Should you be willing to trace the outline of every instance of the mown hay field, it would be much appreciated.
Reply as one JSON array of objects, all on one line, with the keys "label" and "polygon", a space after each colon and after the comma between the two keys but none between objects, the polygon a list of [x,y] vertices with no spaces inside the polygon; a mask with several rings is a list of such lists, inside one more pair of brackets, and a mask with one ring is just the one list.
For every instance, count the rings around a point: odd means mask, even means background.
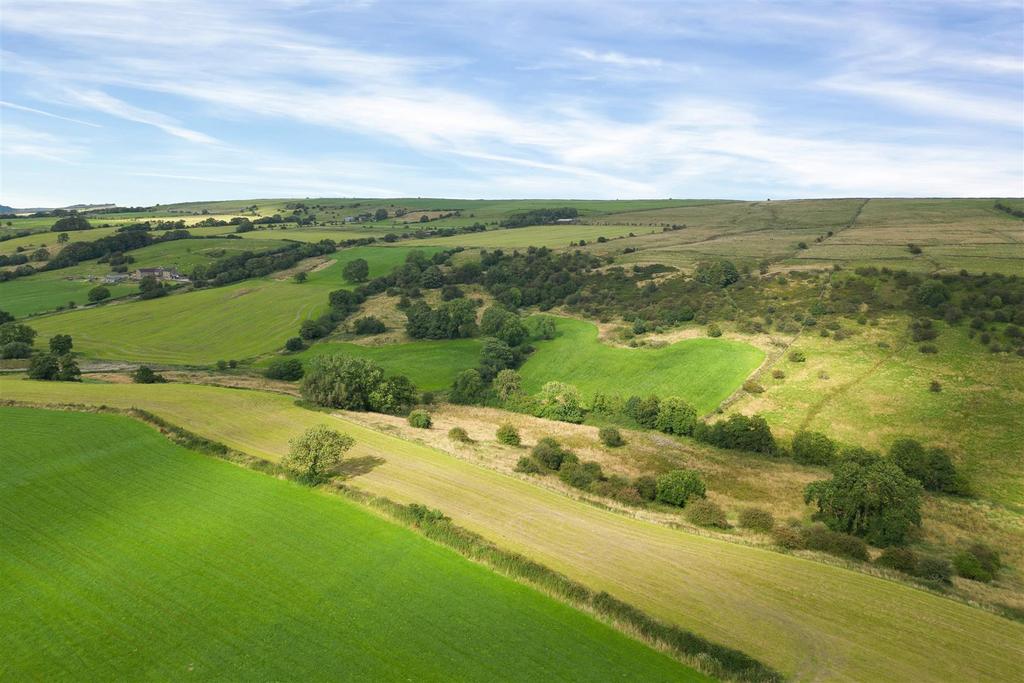
[{"label": "mown hay field", "polygon": [[205,386],[60,384],[1,378],[0,393],[9,400],[98,404],[143,407],[174,423],[248,453],[276,461],[287,451],[287,441],[308,426],[325,422],[352,435],[358,442],[351,455],[376,466],[349,481],[353,486],[403,502],[417,502],[439,508],[460,524],[507,548],[525,554],[588,585],[639,606],[655,616],[746,652],[797,680],[1015,680],[1024,677],[1024,625],[906,585],[830,565],[686,533],[587,505],[520,479],[503,475],[423,446],[359,426],[341,417],[300,409],[286,396]]},{"label": "mown hay field", "polygon": [[310,680],[610,680],[698,681],[707,678],[582,613],[489,570],[349,502],[185,450],[142,423],[123,416],[0,407],[0,515],[0,569],[5,585],[0,601],[0,675],[9,680],[211,679]]}]

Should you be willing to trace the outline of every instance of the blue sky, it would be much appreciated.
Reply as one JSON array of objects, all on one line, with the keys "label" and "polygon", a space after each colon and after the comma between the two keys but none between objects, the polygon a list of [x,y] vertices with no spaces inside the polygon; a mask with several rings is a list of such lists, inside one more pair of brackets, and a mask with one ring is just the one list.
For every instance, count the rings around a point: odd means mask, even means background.
[{"label": "blue sky", "polygon": [[81,1],[1,0],[0,202],[14,207],[108,201],[134,205],[205,199],[286,196],[398,196],[630,198],[647,197],[1018,196],[1024,194],[1024,20],[1020,1],[836,2],[307,2]]}]

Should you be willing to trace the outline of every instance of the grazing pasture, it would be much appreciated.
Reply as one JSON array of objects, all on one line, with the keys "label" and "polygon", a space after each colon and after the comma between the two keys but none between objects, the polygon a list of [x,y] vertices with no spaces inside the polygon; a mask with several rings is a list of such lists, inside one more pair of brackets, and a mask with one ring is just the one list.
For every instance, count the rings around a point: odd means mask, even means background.
[{"label": "grazing pasture", "polygon": [[302,321],[317,315],[327,307],[328,287],[307,283],[301,285],[270,279],[254,279],[222,287],[201,290],[143,301],[135,301],[61,313],[33,320],[32,325],[43,338],[62,333],[73,335],[76,350],[92,358],[174,364],[210,364],[220,359],[244,359],[278,350],[288,338],[296,335]]},{"label": "grazing pasture", "polygon": [[723,339],[701,338],[684,340],[662,348],[625,348],[609,346],[598,341],[598,328],[590,322],[567,318],[556,318],[557,337],[552,340],[534,342],[536,348],[521,368],[524,388],[528,393],[536,392],[548,381],[560,381],[575,385],[587,397],[599,392],[624,396],[637,395],[679,396],[690,402],[702,413],[711,411],[741,385],[745,378],[760,365],[766,355],[762,351],[745,343]]},{"label": "grazing pasture", "polygon": [[394,268],[404,263],[410,252],[419,251],[429,257],[442,248],[423,245],[418,242],[403,242],[400,246],[365,246],[340,250],[331,256],[335,263],[328,267],[309,273],[309,283],[314,284],[331,284],[335,288],[339,287],[352,288],[357,285],[346,282],[342,273],[346,263],[356,259],[365,259],[369,267],[369,279],[390,274]]},{"label": "grazing pasture", "polygon": [[[0,310],[4,310],[19,318],[26,316],[53,310],[61,306],[67,306],[71,301],[77,306],[88,304],[88,291],[102,283],[91,282],[78,275],[70,275],[62,271],[51,271],[0,283]],[[112,298],[138,292],[137,282],[113,285],[103,285],[110,291]]]},{"label": "grazing pasture", "polygon": [[430,340],[408,343],[371,346],[341,342],[316,344],[295,356],[305,361],[317,356],[335,354],[342,354],[371,360],[381,365],[387,374],[399,374],[407,376],[420,391],[438,391],[448,389],[460,371],[478,366],[482,343],[479,339],[469,338],[453,340]]},{"label": "grazing pasture", "polygon": [[205,386],[62,384],[0,378],[0,394],[11,400],[82,403],[145,408],[177,424],[256,456],[277,460],[287,451],[287,441],[308,426],[325,421],[357,439],[352,458],[377,458],[384,462],[349,481],[359,488],[403,502],[417,502],[440,508],[458,523],[511,550],[521,552],[595,589],[604,590],[661,618],[748,653],[795,679],[870,680],[1010,680],[1024,677],[1024,625],[903,584],[817,562],[686,533],[593,507],[517,478],[506,476],[429,448],[359,426],[338,416],[300,409],[286,396]]},{"label": "grazing pasture", "polygon": [[121,416],[0,407],[0,515],[0,568],[5,579],[0,605],[0,670],[7,679],[200,679],[529,680],[547,679],[695,681],[708,679],[582,613],[467,560],[348,501],[247,470],[176,447],[148,426]]},{"label": "grazing pasture", "polygon": [[441,246],[448,248],[459,246],[470,248],[499,249],[524,249],[530,246],[556,248],[570,248],[570,243],[579,241],[594,242],[601,236],[610,240],[629,236],[631,232],[640,235],[656,232],[653,228],[616,225],[612,226],[599,226],[580,224],[547,225],[510,229],[492,229],[485,232],[468,233],[449,237],[439,237],[416,240],[419,244]]}]

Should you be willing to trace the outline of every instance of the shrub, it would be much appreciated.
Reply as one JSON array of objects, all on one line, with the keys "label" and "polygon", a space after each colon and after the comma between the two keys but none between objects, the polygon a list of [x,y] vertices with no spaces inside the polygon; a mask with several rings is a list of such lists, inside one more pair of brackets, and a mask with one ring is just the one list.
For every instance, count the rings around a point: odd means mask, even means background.
[{"label": "shrub", "polygon": [[132,380],[134,383],[145,384],[164,383],[168,380],[161,375],[155,372],[150,368],[146,366],[141,366],[134,371],[131,375]]},{"label": "shrub", "polygon": [[278,358],[271,361],[264,373],[267,378],[290,381],[296,381],[302,378],[304,373],[302,362],[296,358]]},{"label": "shrub", "polygon": [[28,377],[32,379],[52,381],[80,381],[81,372],[71,355],[58,356],[52,353],[42,353],[33,357],[28,368]]},{"label": "shrub", "polygon": [[540,467],[534,459],[528,456],[523,456],[519,458],[514,469],[517,472],[529,474],[536,474],[541,472]]},{"label": "shrub", "polygon": [[502,425],[497,429],[496,436],[498,442],[506,445],[515,446],[519,446],[521,442],[519,432],[513,425],[507,423]]},{"label": "shrub", "polygon": [[774,517],[771,512],[762,508],[752,507],[744,509],[740,512],[738,521],[741,527],[766,533],[772,531],[775,525]]},{"label": "shrub", "polygon": [[461,427],[452,427],[448,433],[448,438],[454,441],[462,443],[471,443],[472,441],[465,429]]},{"label": "shrub", "polygon": [[368,262],[364,259],[358,258],[348,262],[343,268],[342,275],[348,282],[363,282],[369,277],[369,269]]},{"label": "shrub", "polygon": [[779,526],[774,529],[772,533],[773,540],[775,544],[783,548],[793,550],[804,548],[804,541],[803,536],[798,529],[791,526]]},{"label": "shrub", "polygon": [[383,333],[386,329],[385,324],[377,318],[372,316],[367,316],[357,319],[354,323],[354,330],[356,334],[365,335],[370,335]]},{"label": "shrub", "polygon": [[649,501],[655,501],[657,493],[657,483],[654,477],[648,476],[640,476],[634,482],[634,487],[642,500]]},{"label": "shrub", "polygon": [[729,527],[725,513],[719,505],[711,501],[704,499],[698,499],[686,507],[686,517],[692,523],[699,526],[725,529]]},{"label": "shrub", "polygon": [[834,555],[863,561],[867,561],[869,557],[866,544],[860,538],[844,533],[834,531],[821,524],[815,524],[804,531],[804,543],[806,548],[828,553]]},{"label": "shrub", "polygon": [[432,420],[430,414],[424,410],[413,410],[408,417],[408,421],[411,426],[421,429],[429,429],[432,425]]},{"label": "shrub", "polygon": [[941,383],[935,380],[931,380],[929,387],[929,391],[934,393],[938,393],[942,391],[942,387]]},{"label": "shrub", "polygon": [[743,389],[748,393],[755,394],[759,394],[764,392],[765,390],[764,386],[757,382],[753,380],[747,380],[743,385]]},{"label": "shrub", "polygon": [[563,463],[559,473],[559,478],[568,485],[582,490],[586,490],[590,488],[593,483],[600,481],[603,477],[603,473],[599,464],[593,461],[583,462],[579,462],[568,460]]},{"label": "shrub", "polygon": [[0,347],[0,358],[7,359],[17,359],[30,358],[33,349],[30,345],[20,341],[12,341]]},{"label": "shrub", "polygon": [[994,578],[1001,566],[1001,561],[998,553],[993,549],[983,544],[977,543],[960,552],[954,557],[953,566],[959,576],[981,582],[991,582]]},{"label": "shrub", "polygon": [[602,444],[609,447],[618,447],[624,445],[624,441],[620,432],[617,428],[609,426],[599,428],[599,438]]},{"label": "shrub", "polygon": [[287,340],[285,344],[285,349],[290,352],[297,352],[303,350],[305,347],[305,343],[301,337],[292,337]]},{"label": "shrub", "polygon": [[660,402],[654,426],[660,431],[671,434],[680,435],[688,435],[692,434],[697,421],[697,414],[695,408],[681,398],[675,397],[669,397]]},{"label": "shrub", "polygon": [[722,336],[722,331],[720,327],[715,323],[711,323],[707,328],[707,334],[709,337],[716,338]]},{"label": "shrub", "polygon": [[944,450],[937,448],[925,449],[918,441],[908,438],[899,438],[894,441],[889,451],[889,458],[908,476],[919,481],[926,490],[953,493],[966,493],[966,485],[961,476],[957,473],[950,457]]},{"label": "shrub", "polygon": [[575,386],[559,382],[546,382],[537,398],[538,416],[550,419],[580,424],[586,416],[579,391]]},{"label": "shrub", "polygon": [[792,449],[794,459],[801,464],[818,465],[828,465],[833,461],[836,451],[836,444],[824,434],[814,432],[802,431],[793,436]]},{"label": "shrub", "polygon": [[909,549],[898,547],[890,547],[885,549],[877,559],[876,564],[908,574],[915,575],[918,568],[918,558],[916,553]]},{"label": "shrub", "polygon": [[776,379],[784,379],[786,375],[784,371],[776,368],[772,372],[772,376]]},{"label": "shrub", "polygon": [[664,474],[657,478],[656,485],[656,499],[660,502],[680,507],[684,507],[691,498],[703,498],[706,493],[706,486],[697,471],[677,469]]},{"label": "shrub", "polygon": [[951,564],[946,559],[930,556],[920,557],[917,563],[916,571],[916,575],[925,580],[937,583],[948,583],[952,576],[953,570]]},{"label": "shrub", "polygon": [[499,399],[503,401],[506,401],[520,394],[522,381],[520,374],[512,369],[503,369],[497,373],[492,383],[492,385]]},{"label": "shrub", "polygon": [[938,348],[933,344],[921,344],[918,348],[919,352],[925,354],[938,354]]},{"label": "shrub", "polygon": [[806,361],[806,355],[803,351],[799,350],[791,351],[788,357],[791,362],[801,363]]},{"label": "shrub", "polygon": [[478,371],[474,369],[468,369],[463,371],[457,376],[449,393],[449,400],[453,403],[466,405],[475,403],[481,399],[484,391],[484,383]]},{"label": "shrub", "polygon": [[539,440],[532,450],[532,457],[539,463],[551,470],[559,470],[566,454],[564,450],[556,440],[550,437],[546,437]]},{"label": "shrub", "polygon": [[90,302],[95,303],[105,300],[111,296],[110,290],[106,287],[102,286],[97,286],[89,290],[87,297]]}]

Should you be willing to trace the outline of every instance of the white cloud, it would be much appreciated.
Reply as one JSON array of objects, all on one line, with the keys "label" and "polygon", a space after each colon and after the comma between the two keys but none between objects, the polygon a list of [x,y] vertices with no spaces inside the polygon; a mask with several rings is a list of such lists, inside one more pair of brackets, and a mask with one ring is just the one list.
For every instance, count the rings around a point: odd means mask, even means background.
[{"label": "white cloud", "polygon": [[632,57],[615,51],[601,52],[583,48],[571,48],[566,50],[567,54],[587,61],[627,68],[660,68],[666,65],[662,59],[656,58]]},{"label": "white cloud", "polygon": [[79,90],[67,89],[66,94],[70,102],[116,117],[154,127],[168,134],[194,143],[215,144],[218,140],[203,133],[186,128],[180,125],[172,118],[161,113],[133,106],[98,90]]}]

